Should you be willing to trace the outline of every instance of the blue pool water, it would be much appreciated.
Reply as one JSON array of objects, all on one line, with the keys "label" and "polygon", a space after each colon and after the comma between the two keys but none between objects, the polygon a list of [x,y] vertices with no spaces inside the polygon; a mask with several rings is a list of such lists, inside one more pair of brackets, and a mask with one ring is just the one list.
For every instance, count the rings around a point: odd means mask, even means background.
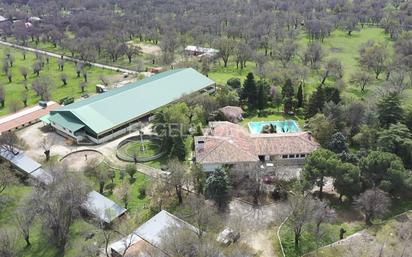
[{"label": "blue pool water", "polygon": [[255,122],[250,122],[248,123],[250,132],[253,134],[260,134],[265,126],[271,124],[276,127],[276,132],[279,133],[288,133],[299,132],[300,130],[298,124],[293,120],[287,120],[283,121],[279,121]]}]

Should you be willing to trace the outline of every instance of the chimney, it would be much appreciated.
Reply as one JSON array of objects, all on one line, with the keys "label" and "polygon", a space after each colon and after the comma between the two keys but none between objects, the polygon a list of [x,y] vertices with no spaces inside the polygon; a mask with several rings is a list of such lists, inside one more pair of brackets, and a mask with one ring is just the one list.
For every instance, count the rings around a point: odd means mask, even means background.
[{"label": "chimney", "polygon": [[204,148],[205,143],[203,139],[202,140],[198,140],[196,144],[196,147],[197,151],[202,151]]},{"label": "chimney", "polygon": [[307,133],[308,136],[308,140],[311,141],[312,141],[312,133],[310,132]]}]

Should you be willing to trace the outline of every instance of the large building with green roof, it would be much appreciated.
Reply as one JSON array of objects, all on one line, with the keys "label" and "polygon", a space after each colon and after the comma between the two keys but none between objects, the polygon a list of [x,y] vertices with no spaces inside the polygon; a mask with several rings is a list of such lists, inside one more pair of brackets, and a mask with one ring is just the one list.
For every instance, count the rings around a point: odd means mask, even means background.
[{"label": "large building with green roof", "polygon": [[207,88],[215,85],[214,81],[203,75],[191,68],[184,69],[176,69],[164,72],[142,80],[109,91],[68,105],[56,110],[50,112],[50,123],[59,133],[72,138],[78,142],[87,139],[99,144],[130,131],[134,123],[147,116],[153,111],[163,106],[173,102],[179,99],[184,95],[190,94]]}]

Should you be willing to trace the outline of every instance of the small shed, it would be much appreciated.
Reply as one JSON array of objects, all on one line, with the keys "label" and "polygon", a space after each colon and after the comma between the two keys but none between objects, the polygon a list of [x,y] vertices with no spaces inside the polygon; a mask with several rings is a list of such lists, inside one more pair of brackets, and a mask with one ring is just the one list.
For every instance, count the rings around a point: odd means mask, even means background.
[{"label": "small shed", "polygon": [[106,197],[95,191],[93,191],[88,194],[88,199],[83,205],[87,212],[91,214],[100,220],[108,224],[109,224],[119,217],[123,215],[127,210],[120,206],[110,199]]},{"label": "small shed", "polygon": [[[128,247],[127,251],[125,256],[137,256],[137,253],[142,253],[138,251],[146,248],[144,246],[154,247],[159,249],[162,237],[167,229],[174,226],[187,228],[195,233],[199,232],[197,228],[181,219],[166,211],[162,210],[157,214],[150,219],[139,227],[131,234],[125,237],[120,240],[113,243],[109,246],[112,256],[121,256],[125,249]],[[135,255],[131,255],[132,250]]]},{"label": "small shed", "polygon": [[38,163],[27,156],[21,151],[17,149],[15,149],[16,155],[7,150],[3,147],[1,147],[0,150],[0,156],[6,160],[10,162],[10,164],[19,170],[25,173],[26,174],[30,174],[41,167],[41,164]]}]

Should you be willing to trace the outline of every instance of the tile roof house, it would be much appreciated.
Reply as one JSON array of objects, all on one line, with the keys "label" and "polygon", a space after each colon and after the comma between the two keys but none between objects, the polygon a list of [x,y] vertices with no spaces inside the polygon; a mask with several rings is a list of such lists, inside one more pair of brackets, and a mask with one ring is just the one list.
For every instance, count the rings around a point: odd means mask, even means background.
[{"label": "tile roof house", "polygon": [[195,156],[196,162],[202,165],[205,171],[213,171],[217,168],[227,164],[234,165],[234,168],[243,170],[254,169],[264,163],[270,163],[276,161],[286,164],[301,165],[305,157],[320,146],[316,143],[308,132],[281,133],[267,134],[251,134],[248,129],[240,125],[228,122],[210,122],[209,127],[204,131],[204,135],[195,137]]}]

